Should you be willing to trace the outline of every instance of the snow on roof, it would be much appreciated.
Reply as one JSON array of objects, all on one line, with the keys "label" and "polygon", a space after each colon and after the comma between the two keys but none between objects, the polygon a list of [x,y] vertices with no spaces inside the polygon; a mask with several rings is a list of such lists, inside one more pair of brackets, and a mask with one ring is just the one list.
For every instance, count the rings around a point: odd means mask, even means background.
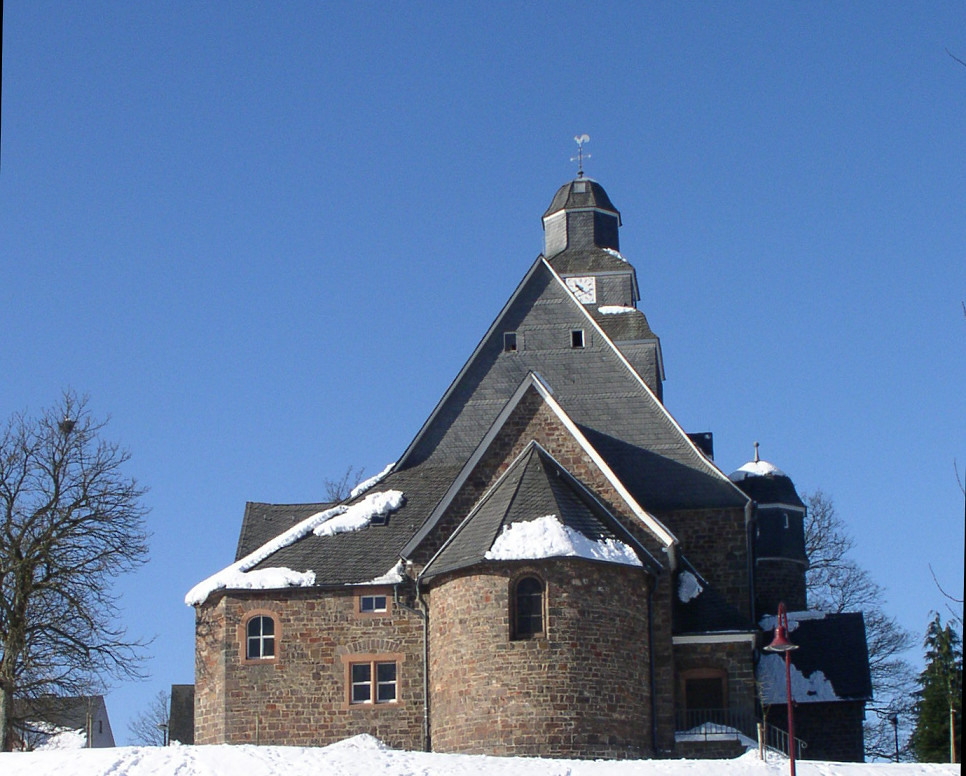
[{"label": "snow on roof", "polygon": [[768,476],[787,476],[784,472],[772,464],[763,460],[757,461],[750,461],[731,474],[728,478],[733,482],[738,482],[751,477]]},{"label": "snow on roof", "polygon": [[605,315],[621,314],[625,313],[636,312],[636,308],[632,307],[617,305],[606,305],[598,307],[598,312]]},{"label": "snow on roof", "polygon": [[690,572],[685,570],[680,573],[678,579],[677,594],[679,599],[682,603],[686,603],[695,598],[703,592],[703,588],[695,575]]},{"label": "snow on roof", "polygon": [[365,527],[376,517],[384,516],[399,508],[403,502],[403,492],[394,490],[389,490],[368,495],[360,502],[349,507],[346,511],[318,524],[312,529],[312,533],[321,537],[359,530]]},{"label": "snow on roof", "polygon": [[[788,628],[788,632],[790,633],[797,629],[800,621],[809,620],[818,620],[825,619],[828,613],[824,611],[816,610],[799,611],[787,612]],[[759,627],[766,631],[770,631],[774,629],[776,625],[776,615],[765,615],[759,621]]]},{"label": "snow on roof", "polygon": [[211,593],[219,589],[274,589],[297,586],[311,586],[315,580],[314,572],[298,572],[285,568],[274,568],[251,571],[254,567],[279,550],[292,544],[311,533],[321,537],[362,529],[370,523],[374,517],[385,515],[402,505],[403,492],[391,490],[367,495],[363,500],[350,506],[340,505],[312,515],[263,545],[248,555],[204,580],[190,590],[185,597],[185,603],[190,606],[198,605],[204,602]]},{"label": "snow on roof", "polygon": [[604,247],[603,250],[607,253],[623,261],[627,261],[625,257],[618,251],[614,249],[608,247]]},{"label": "snow on roof", "polygon": [[641,561],[627,544],[614,539],[592,540],[575,530],[562,524],[555,515],[548,515],[531,521],[513,523],[505,526],[484,557],[488,560],[524,560],[557,557],[578,557],[626,565],[641,566]]},{"label": "snow on roof", "polygon": [[367,584],[397,584],[402,582],[404,578],[404,572],[405,566],[402,560],[399,560],[396,565],[383,575],[370,580]]},{"label": "snow on roof", "polygon": [[361,495],[379,483],[392,469],[395,465],[394,461],[385,467],[381,472],[374,476],[364,480],[357,484],[352,490],[350,494],[350,499],[353,499]]},{"label": "snow on roof", "polygon": [[[775,705],[787,703],[786,688],[785,659],[779,654],[770,653],[762,656],[757,668],[757,678],[761,685],[762,701],[765,705]],[[840,700],[831,683],[820,669],[806,677],[793,663],[790,667],[790,674],[793,700],[798,703],[828,702]]]}]

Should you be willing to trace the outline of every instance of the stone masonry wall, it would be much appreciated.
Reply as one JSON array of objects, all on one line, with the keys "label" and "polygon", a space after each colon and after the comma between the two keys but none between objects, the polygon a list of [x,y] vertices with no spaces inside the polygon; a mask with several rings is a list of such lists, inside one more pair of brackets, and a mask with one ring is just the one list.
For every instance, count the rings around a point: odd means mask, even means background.
[{"label": "stone masonry wall", "polygon": [[[728,642],[724,643],[678,644],[674,646],[677,678],[675,690],[677,709],[686,710],[685,693],[685,680],[699,672],[722,671],[725,678],[725,708],[735,715],[735,722],[744,723],[734,725],[753,740],[756,736],[756,688],[753,645],[747,642]],[[699,722],[681,717],[678,723],[679,728],[686,729]]]},{"label": "stone masonry wall", "polygon": [[680,540],[682,552],[708,582],[744,615],[750,617],[749,553],[743,508],[724,509],[680,510],[656,514]]},{"label": "stone masonry wall", "polygon": [[[221,596],[198,607],[196,638],[196,744],[251,743],[283,745],[325,745],[356,734],[369,733],[395,748],[422,749],[422,623],[414,614],[393,605],[391,588],[363,590],[388,595],[389,611],[385,614],[359,614],[357,597],[360,588],[323,591],[301,589]],[[397,662],[397,701],[392,703],[356,704],[349,703],[349,663],[366,661]],[[277,637],[275,659],[245,660],[245,624],[251,616],[265,613],[275,618]]]},{"label": "stone masonry wall", "polygon": [[[538,561],[490,563],[437,581],[430,592],[430,707],[432,711],[432,739],[434,751],[560,757],[641,757],[651,753],[645,574],[640,568],[565,558]],[[541,636],[516,642],[510,638],[510,596],[514,581],[531,573],[546,581],[546,633]]]},{"label": "stone masonry wall", "polygon": [[776,615],[779,602],[784,601],[787,611],[803,611],[807,609],[807,598],[805,569],[803,565],[794,561],[784,560],[758,560],[755,566],[756,609],[758,618],[767,614]]},{"label": "stone masonry wall", "polygon": [[[795,703],[794,709],[795,736],[807,745],[801,753],[801,759],[849,762],[864,762],[863,724],[865,705],[863,701],[847,702],[827,703]],[[783,703],[767,707],[766,716],[768,724],[787,731],[787,707]]]}]

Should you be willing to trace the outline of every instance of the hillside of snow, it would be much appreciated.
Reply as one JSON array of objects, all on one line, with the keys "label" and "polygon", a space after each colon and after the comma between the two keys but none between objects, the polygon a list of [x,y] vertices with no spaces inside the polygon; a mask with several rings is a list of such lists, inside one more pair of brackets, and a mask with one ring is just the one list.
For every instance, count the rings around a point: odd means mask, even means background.
[{"label": "hillside of snow", "polygon": [[[713,761],[693,760],[589,761],[434,754],[391,750],[372,737],[361,735],[324,748],[224,746],[123,747],[114,749],[64,750],[0,754],[0,773],[4,776],[191,776],[462,776],[679,776],[781,776],[788,773],[788,761],[775,755],[763,763],[753,751],[735,760]],[[797,767],[800,776],[917,776],[961,773],[960,765],[894,764],[849,764],[822,762],[798,762]]]}]

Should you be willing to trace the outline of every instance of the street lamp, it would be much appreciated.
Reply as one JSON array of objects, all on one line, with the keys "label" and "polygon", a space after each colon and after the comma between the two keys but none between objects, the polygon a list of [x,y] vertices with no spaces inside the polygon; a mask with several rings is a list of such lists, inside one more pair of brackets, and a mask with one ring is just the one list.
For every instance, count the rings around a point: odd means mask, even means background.
[{"label": "street lamp", "polygon": [[790,652],[799,647],[788,639],[788,627],[787,614],[784,602],[779,602],[776,625],[772,642],[763,648],[764,650],[779,653],[784,653],[786,674],[787,708],[790,769],[791,776],[796,776],[794,723],[790,674]]},{"label": "street lamp", "polygon": [[888,715],[888,719],[894,728],[895,742],[895,760],[898,764],[900,755],[898,733],[898,715],[895,711]]},{"label": "street lamp", "polygon": [[169,725],[165,722],[163,722],[156,725],[156,726],[162,733],[162,746],[168,746],[168,733]]}]

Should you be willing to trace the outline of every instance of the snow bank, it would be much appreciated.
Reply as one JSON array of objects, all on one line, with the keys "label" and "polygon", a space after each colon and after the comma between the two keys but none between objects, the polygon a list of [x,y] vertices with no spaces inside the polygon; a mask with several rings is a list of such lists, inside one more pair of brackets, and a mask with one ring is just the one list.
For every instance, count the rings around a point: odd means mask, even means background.
[{"label": "snow bank", "polygon": [[402,505],[404,497],[402,491],[389,491],[367,495],[362,501],[350,506],[340,505],[312,515],[260,547],[245,557],[199,583],[186,594],[185,603],[191,607],[204,602],[212,592],[221,589],[274,589],[296,586],[311,586],[316,579],[312,571],[298,572],[285,568],[275,568],[250,571],[257,565],[275,553],[312,533],[318,536],[329,536],[345,532],[359,530],[369,524],[374,517],[385,515]]},{"label": "snow bank", "polygon": [[602,249],[607,253],[623,261],[627,261],[619,251],[606,247]]},{"label": "snow bank", "polygon": [[31,723],[31,727],[37,731],[41,741],[34,744],[34,748],[39,751],[66,750],[73,750],[85,749],[87,742],[86,732],[83,728],[75,729],[63,728],[41,722]]},{"label": "snow bank", "polygon": [[578,557],[640,567],[642,563],[630,547],[624,543],[613,539],[591,540],[579,532],[561,524],[555,515],[548,515],[529,522],[518,522],[506,526],[485,555],[487,560],[518,560],[557,557]]},{"label": "snow bank", "polygon": [[[783,656],[775,653],[765,653],[759,663],[757,670],[757,677],[761,685],[762,702],[767,705],[787,703],[786,688],[785,661]],[[790,674],[793,700],[798,703],[824,702],[840,700],[831,683],[819,669],[808,676],[803,675],[793,663],[790,667]]]},{"label": "snow bank", "polygon": [[703,592],[703,588],[695,575],[689,571],[684,571],[679,574],[677,590],[678,599],[683,603],[687,603],[698,596]]},{"label": "snow bank", "polygon": [[[226,746],[128,747],[104,749],[0,754],[0,768],[5,776],[102,776],[107,773],[128,776],[233,776],[277,776],[318,776],[323,773],[343,776],[556,776],[575,774],[582,776],[785,776],[788,772],[788,760],[771,753],[763,763],[754,751],[732,760],[679,760],[675,759],[608,761],[550,759],[534,757],[520,758],[426,753],[391,750],[370,736],[357,736],[327,747]],[[944,764],[840,763],[797,761],[799,776],[950,776],[960,773],[961,766]]]}]

